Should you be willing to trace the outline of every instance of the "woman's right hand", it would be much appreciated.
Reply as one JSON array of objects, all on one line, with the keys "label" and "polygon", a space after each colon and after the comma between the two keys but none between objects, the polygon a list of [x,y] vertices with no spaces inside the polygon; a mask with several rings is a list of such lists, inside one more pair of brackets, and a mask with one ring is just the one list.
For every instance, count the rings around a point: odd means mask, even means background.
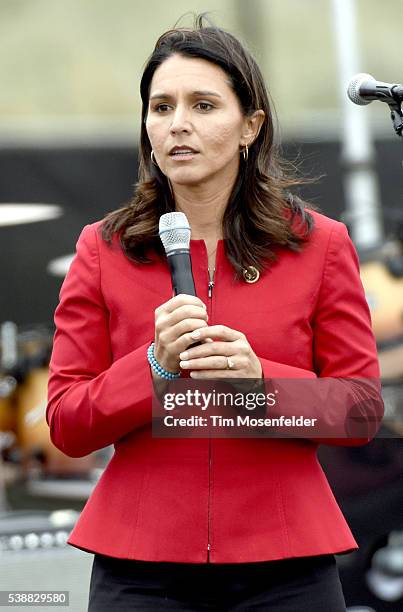
[{"label": "woman's right hand", "polygon": [[197,338],[191,337],[191,333],[200,328],[207,326],[208,315],[205,304],[197,297],[185,294],[179,294],[164,303],[155,310],[155,339],[154,354],[157,361],[162,367],[171,372],[178,372],[180,359],[179,354],[197,341]]}]

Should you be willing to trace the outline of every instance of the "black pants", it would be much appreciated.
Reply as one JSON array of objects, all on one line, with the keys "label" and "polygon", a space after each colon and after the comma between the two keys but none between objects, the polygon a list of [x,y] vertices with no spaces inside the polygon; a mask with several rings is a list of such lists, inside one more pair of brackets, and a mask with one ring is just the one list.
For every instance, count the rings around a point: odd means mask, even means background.
[{"label": "black pants", "polygon": [[88,612],[100,612],[142,610],[156,611],[174,610],[192,612],[206,610],[218,612],[245,612],[251,610],[268,610],[276,612],[344,612],[346,608],[334,555],[326,555],[264,562],[233,564],[195,564],[122,560],[96,554],[94,558],[90,587]]}]

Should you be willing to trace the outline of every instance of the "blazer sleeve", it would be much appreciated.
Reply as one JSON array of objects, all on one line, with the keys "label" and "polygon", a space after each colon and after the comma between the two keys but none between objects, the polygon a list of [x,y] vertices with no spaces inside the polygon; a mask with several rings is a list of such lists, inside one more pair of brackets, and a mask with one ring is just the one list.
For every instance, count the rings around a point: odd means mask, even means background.
[{"label": "blazer sleeve", "polygon": [[[314,365],[313,370],[302,369],[260,358],[264,379],[272,379],[276,387],[283,387],[290,401],[285,403],[291,414],[297,405],[303,408],[304,416],[317,418],[319,431],[328,432],[331,437],[343,432],[339,437],[312,438],[315,442],[336,445],[357,445],[366,443],[375,436],[383,417],[383,403],[381,394],[380,377],[375,341],[372,330],[370,314],[360,277],[358,256],[344,224],[336,222],[330,233],[320,286],[313,321],[313,351]],[[314,381],[315,378],[326,379]]]},{"label": "blazer sleeve", "polygon": [[99,256],[95,226],[88,225],[83,229],[76,246],[76,254],[60,291],[60,299],[54,318],[56,327],[50,364],[46,418],[50,431],[51,440],[58,449],[72,457],[80,457],[111,444],[132,430],[151,421],[152,380],[146,354],[148,343],[137,348],[123,357],[113,361],[108,325],[109,314],[101,293]]}]

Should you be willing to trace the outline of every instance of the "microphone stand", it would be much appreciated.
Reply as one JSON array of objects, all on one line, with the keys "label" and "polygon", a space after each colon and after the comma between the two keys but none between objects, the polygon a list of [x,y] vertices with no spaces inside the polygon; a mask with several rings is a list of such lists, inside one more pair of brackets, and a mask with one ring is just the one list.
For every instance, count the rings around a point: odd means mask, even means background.
[{"label": "microphone stand", "polygon": [[398,136],[403,138],[403,113],[402,109],[401,102],[396,101],[388,103],[391,113],[390,115],[393,125],[395,131]]}]

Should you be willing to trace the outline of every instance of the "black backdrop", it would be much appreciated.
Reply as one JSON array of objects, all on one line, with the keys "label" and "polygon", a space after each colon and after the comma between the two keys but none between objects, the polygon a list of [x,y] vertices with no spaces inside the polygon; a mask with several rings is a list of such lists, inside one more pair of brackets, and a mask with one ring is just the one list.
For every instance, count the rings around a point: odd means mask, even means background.
[{"label": "black backdrop", "polygon": [[[0,262],[0,321],[11,320],[24,327],[39,324],[52,325],[54,310],[57,304],[62,278],[53,277],[45,269],[50,260],[73,252],[77,238],[83,226],[103,217],[105,213],[118,207],[130,198],[137,175],[137,151],[127,146],[115,147],[85,146],[73,148],[64,147],[40,148],[0,148],[0,203],[13,202],[34,202],[60,205],[64,210],[63,216],[53,220],[0,228],[1,257]],[[302,193],[325,213],[338,219],[344,208],[339,142],[303,142],[284,145],[284,153],[287,158],[300,160],[303,173],[325,176],[316,184],[304,186]],[[377,168],[379,173],[383,204],[396,209],[402,209],[403,174],[401,163],[403,148],[397,139],[377,143]]]}]

